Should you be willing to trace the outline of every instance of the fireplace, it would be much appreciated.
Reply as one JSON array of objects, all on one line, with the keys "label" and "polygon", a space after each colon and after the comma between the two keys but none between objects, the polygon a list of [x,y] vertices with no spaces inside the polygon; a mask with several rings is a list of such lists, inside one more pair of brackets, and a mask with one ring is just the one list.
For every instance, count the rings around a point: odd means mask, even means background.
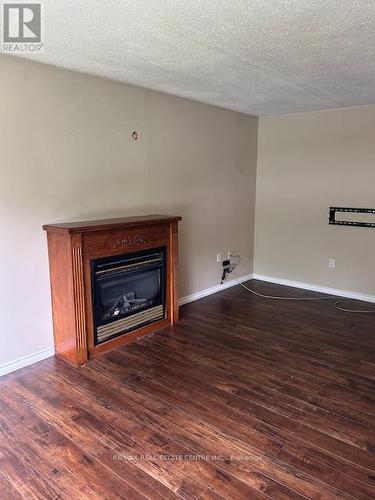
[{"label": "fireplace", "polygon": [[77,366],[81,366],[97,356],[175,323],[179,318],[178,297],[178,228],[179,216],[150,215],[146,216],[91,221],[49,224],[42,227],[47,230],[50,272],[55,351],[57,356]]},{"label": "fireplace", "polygon": [[92,288],[93,296],[95,345],[99,344],[146,325],[165,317],[165,294],[166,284],[165,263],[166,247],[157,249],[148,250],[101,259],[92,260]]}]

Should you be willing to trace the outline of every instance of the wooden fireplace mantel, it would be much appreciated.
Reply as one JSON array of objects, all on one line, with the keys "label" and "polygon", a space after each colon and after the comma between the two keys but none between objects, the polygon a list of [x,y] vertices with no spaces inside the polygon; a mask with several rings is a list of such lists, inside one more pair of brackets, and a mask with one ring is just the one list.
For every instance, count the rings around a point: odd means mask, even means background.
[{"label": "wooden fireplace mantel", "polygon": [[[139,337],[178,321],[178,223],[182,218],[178,216],[149,215],[145,216],[90,221],[49,224],[42,226],[47,232],[51,287],[55,349],[56,355],[78,366],[82,366],[90,359]],[[167,260],[166,308],[165,318],[99,345],[94,346],[94,334],[91,281],[91,263],[94,259],[154,248],[166,246]]]}]

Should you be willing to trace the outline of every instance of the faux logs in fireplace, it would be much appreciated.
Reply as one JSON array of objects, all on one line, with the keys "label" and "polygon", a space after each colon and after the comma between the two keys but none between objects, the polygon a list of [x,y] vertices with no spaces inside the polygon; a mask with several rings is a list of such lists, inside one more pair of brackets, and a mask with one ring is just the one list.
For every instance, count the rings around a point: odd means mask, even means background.
[{"label": "faux logs in fireplace", "polygon": [[47,231],[51,285],[55,349],[56,355],[78,366],[85,364],[88,360],[137,338],[174,323],[178,320],[178,293],[177,234],[179,217],[153,215],[149,216],[47,225],[42,227]]}]

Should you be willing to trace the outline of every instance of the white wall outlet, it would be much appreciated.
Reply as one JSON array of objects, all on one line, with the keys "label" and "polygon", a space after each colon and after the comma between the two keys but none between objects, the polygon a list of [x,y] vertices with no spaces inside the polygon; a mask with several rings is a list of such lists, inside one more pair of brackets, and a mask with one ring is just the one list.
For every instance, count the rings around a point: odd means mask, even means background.
[{"label": "white wall outlet", "polygon": [[335,267],[336,262],[334,258],[330,258],[329,260],[328,258],[328,265],[329,269],[334,269]]},{"label": "white wall outlet", "polygon": [[217,263],[218,263],[222,261],[222,257],[220,252],[219,251],[216,255],[216,259]]},{"label": "white wall outlet", "polygon": [[231,255],[231,251],[228,251],[227,254],[227,259],[230,259]]}]

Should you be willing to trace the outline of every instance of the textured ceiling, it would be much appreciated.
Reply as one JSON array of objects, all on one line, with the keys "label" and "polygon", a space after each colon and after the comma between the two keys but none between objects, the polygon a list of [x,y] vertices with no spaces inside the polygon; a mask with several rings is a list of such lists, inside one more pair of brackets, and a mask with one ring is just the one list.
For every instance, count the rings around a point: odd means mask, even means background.
[{"label": "textured ceiling", "polygon": [[32,58],[48,63],[67,68],[95,74],[240,111],[254,115],[268,115],[375,103],[375,0],[95,0],[45,0],[45,53]]}]

